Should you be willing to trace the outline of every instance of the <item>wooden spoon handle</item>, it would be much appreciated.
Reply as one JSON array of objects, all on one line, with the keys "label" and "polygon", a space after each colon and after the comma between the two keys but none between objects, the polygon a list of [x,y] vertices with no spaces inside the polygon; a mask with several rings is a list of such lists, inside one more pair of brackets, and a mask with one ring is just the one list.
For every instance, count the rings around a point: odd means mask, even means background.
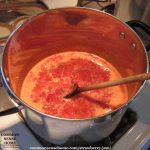
[{"label": "wooden spoon handle", "polygon": [[123,78],[118,80],[110,81],[97,84],[91,85],[84,87],[79,87],[79,91],[81,92],[85,91],[96,90],[96,89],[108,87],[113,86],[119,85],[123,84],[130,83],[138,81],[142,81],[150,79],[150,71],[149,73],[145,73],[141,74],[128,77]]}]

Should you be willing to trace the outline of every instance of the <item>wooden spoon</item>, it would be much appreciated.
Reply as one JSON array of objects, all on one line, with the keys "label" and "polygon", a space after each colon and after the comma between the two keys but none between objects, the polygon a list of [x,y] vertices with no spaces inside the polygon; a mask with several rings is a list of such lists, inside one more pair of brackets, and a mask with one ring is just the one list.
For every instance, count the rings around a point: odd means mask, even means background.
[{"label": "wooden spoon", "polygon": [[82,92],[94,90],[107,87],[110,87],[123,84],[130,83],[138,81],[142,81],[150,79],[150,71],[149,73],[145,73],[131,76],[127,77],[117,80],[105,82],[96,84],[83,87],[79,87],[78,84],[74,84],[71,89],[66,96],[63,97],[66,98],[70,98]]}]

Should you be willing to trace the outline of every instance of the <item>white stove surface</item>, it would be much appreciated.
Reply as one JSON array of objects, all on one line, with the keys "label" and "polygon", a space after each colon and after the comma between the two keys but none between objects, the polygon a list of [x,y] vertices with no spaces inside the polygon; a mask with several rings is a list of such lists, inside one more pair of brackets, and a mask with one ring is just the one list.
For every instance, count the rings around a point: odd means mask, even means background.
[{"label": "white stove surface", "polygon": [[112,149],[115,150],[148,150],[149,147],[150,149],[150,81],[147,81],[145,85],[142,90],[137,96],[133,102],[131,103],[130,108],[134,110],[137,114],[138,115],[138,119],[134,126],[130,128],[122,138],[116,143]]},{"label": "white stove surface", "polygon": [[[29,150],[31,146],[32,147],[41,147],[41,145],[36,139],[25,125],[24,123],[18,114],[19,113],[16,113],[14,114],[1,117],[0,118],[0,150]],[[17,134],[17,136],[14,135],[13,137],[17,138],[14,140],[13,139],[9,140],[3,139],[7,137],[12,138],[12,136],[11,135],[7,136],[6,134],[11,134],[9,133]],[[10,145],[5,142],[15,142],[14,144],[10,144]]]}]

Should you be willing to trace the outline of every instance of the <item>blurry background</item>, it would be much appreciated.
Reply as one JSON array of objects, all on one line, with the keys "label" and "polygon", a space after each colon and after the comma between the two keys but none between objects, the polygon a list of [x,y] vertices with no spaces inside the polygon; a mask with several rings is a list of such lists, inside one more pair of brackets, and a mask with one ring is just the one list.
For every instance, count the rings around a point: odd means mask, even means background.
[{"label": "blurry background", "polygon": [[116,16],[120,19],[125,22],[131,20],[139,20],[144,22],[149,25],[150,25],[150,0],[0,0],[0,45],[4,45],[8,37],[13,30],[20,24],[29,17],[37,14],[47,10],[62,7],[73,7],[77,6],[82,7],[87,7],[96,9],[104,11]]}]

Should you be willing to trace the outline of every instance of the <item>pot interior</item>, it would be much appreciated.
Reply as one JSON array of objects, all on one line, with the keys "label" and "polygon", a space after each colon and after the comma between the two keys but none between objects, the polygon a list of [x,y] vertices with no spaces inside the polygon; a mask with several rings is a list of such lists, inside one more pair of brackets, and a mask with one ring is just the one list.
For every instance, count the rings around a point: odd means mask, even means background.
[{"label": "pot interior", "polygon": [[[89,9],[77,8],[67,8],[61,9],[50,10],[32,18],[27,21],[15,31],[13,35],[9,39],[5,48],[3,59],[3,65],[2,67],[5,78],[9,79],[9,85],[15,94],[19,97],[20,95],[20,90],[24,79],[30,69],[38,62],[44,58],[53,54],[69,51],[79,51],[92,53],[99,56],[103,58],[112,64],[120,73],[124,77],[141,73],[146,72],[147,68],[147,63],[146,54],[144,50],[143,45],[131,29],[126,25],[120,21],[113,17],[105,13]],[[136,83],[128,84],[127,86],[129,98],[133,97],[142,84],[142,82],[138,82]]]}]

